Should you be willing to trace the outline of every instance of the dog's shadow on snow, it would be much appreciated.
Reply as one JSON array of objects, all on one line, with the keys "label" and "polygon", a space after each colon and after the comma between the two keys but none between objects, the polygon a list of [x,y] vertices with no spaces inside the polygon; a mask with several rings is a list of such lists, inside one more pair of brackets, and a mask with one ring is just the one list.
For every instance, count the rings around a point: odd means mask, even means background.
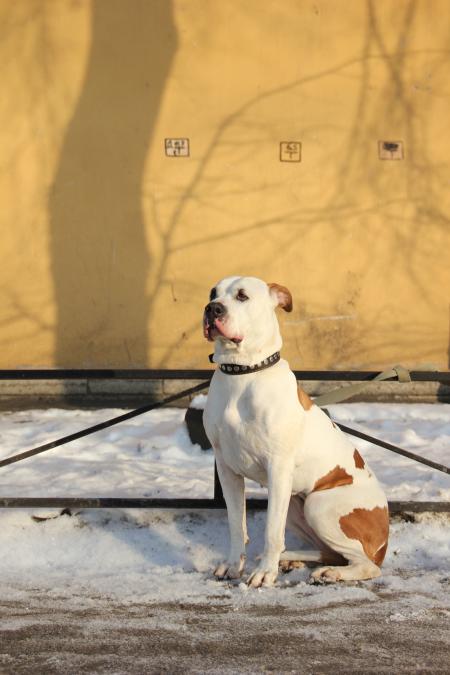
[{"label": "dog's shadow on snow", "polygon": [[[113,536],[118,542],[116,555],[123,565],[138,566],[151,569],[165,567],[181,572],[199,572],[208,574],[227,557],[229,541],[227,516],[225,510],[200,510],[196,511],[174,510],[109,510],[81,512],[78,516],[79,526],[101,531]],[[263,552],[266,512],[250,512],[247,517],[250,542],[247,548],[248,571],[257,563],[257,556]],[[287,534],[287,542],[296,540]]]},{"label": "dog's shadow on snow", "polygon": [[197,511],[153,510],[121,510],[83,511],[77,515],[79,528],[87,527],[102,534],[107,533],[115,538],[118,544],[116,554],[124,565],[154,568],[168,567],[185,572],[207,572],[219,561],[226,557],[228,545],[228,526],[225,512],[212,512],[208,510]]}]

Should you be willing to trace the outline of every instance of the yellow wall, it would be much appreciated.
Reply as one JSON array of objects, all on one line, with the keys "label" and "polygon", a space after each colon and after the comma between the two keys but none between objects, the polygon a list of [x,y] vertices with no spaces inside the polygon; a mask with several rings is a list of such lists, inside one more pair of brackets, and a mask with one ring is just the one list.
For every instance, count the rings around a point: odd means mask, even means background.
[{"label": "yellow wall", "polygon": [[[294,313],[280,317],[287,356],[295,368],[369,368],[396,363],[448,365],[450,264],[449,0],[15,0],[0,0],[2,95],[0,102],[0,210],[1,224],[0,367],[206,367],[209,348],[201,336],[201,314],[211,285],[223,276],[237,273],[254,275],[289,286],[294,296]],[[189,137],[191,146],[190,158],[165,157],[164,138]],[[378,140],[403,140],[405,160],[379,160]],[[302,162],[279,162],[279,141],[301,141]]]}]

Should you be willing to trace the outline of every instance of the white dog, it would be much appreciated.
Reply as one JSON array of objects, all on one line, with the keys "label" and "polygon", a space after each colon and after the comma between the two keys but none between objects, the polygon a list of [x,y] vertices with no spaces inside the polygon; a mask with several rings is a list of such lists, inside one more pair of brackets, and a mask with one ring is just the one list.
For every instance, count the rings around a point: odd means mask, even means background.
[{"label": "white dog", "polygon": [[[317,581],[358,580],[378,577],[387,546],[389,521],[386,497],[374,475],[350,441],[298,386],[294,375],[279,354],[282,343],[275,309],[278,305],[288,312],[292,310],[292,296],[285,287],[250,277],[230,277],[222,280],[213,288],[204,315],[204,334],[207,339],[215,342],[214,360],[219,366],[212,379],[204,415],[205,430],[213,446],[219,475],[227,507],[231,542],[228,559],[217,567],[214,574],[220,578],[239,578],[244,569],[247,538],[245,507],[244,476],[268,487],[268,504],[264,551],[259,564],[246,582],[253,587],[272,585],[277,577],[280,562],[285,566],[295,561],[319,562],[324,565],[313,572],[312,579]],[[312,551],[284,551],[285,524],[314,547]]]}]

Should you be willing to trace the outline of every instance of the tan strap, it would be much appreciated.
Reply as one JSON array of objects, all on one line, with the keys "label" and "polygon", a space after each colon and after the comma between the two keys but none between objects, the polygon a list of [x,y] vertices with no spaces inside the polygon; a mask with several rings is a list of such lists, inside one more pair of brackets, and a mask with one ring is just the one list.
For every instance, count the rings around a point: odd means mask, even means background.
[{"label": "tan strap", "polygon": [[378,374],[374,379],[354,384],[344,386],[330,391],[315,398],[314,403],[320,406],[324,406],[344,401],[358,394],[366,389],[372,382],[387,380],[397,378],[397,381],[403,383],[411,381],[410,371],[401,365],[397,365],[389,369]]}]

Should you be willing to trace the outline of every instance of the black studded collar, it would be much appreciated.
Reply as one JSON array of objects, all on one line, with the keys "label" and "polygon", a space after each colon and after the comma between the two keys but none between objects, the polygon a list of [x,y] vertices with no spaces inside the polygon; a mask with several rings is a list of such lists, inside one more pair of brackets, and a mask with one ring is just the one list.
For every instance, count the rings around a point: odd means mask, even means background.
[{"label": "black studded collar", "polygon": [[[219,365],[219,369],[224,373],[228,375],[235,375],[250,374],[270,367],[276,364],[280,359],[280,352],[276,352],[259,363],[249,366],[245,365],[229,364],[224,363]],[[213,362],[212,353],[209,358],[210,362]]]}]

